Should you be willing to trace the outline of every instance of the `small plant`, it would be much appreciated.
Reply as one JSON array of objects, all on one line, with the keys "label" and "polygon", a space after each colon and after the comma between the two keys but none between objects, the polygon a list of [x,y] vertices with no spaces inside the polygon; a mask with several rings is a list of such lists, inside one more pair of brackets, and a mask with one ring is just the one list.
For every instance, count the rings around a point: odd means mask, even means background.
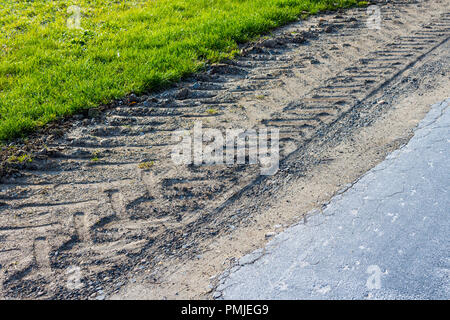
[{"label": "small plant", "polygon": [[255,99],[261,100],[265,99],[265,96],[263,95],[259,95],[255,96],[257,98]]},{"label": "small plant", "polygon": [[99,160],[99,153],[98,151],[94,151],[92,155],[91,161],[94,162],[100,161]]},{"label": "small plant", "polygon": [[144,170],[148,170],[152,167],[154,166],[154,161],[149,161],[151,162],[143,162],[138,165],[138,168]]},{"label": "small plant", "polygon": [[7,162],[12,163],[22,163],[26,162],[30,163],[33,161],[31,155],[27,154],[25,154],[18,156],[14,156],[14,155],[9,157],[7,161]]},{"label": "small plant", "polygon": [[206,110],[207,113],[211,115],[214,115],[218,113],[218,112],[217,110],[213,108],[210,108]]}]

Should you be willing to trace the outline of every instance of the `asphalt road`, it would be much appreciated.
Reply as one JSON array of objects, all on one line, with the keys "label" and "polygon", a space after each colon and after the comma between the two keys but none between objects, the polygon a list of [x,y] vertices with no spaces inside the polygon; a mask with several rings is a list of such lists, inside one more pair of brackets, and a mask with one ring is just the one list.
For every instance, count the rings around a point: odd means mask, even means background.
[{"label": "asphalt road", "polygon": [[223,299],[450,299],[450,220],[450,160],[450,99],[435,105],[418,127],[414,136],[407,145],[388,156],[386,160],[367,173],[350,188],[337,196],[319,213],[311,214],[306,221],[291,227],[274,238],[266,247],[240,259],[240,264],[225,275],[214,296]]}]

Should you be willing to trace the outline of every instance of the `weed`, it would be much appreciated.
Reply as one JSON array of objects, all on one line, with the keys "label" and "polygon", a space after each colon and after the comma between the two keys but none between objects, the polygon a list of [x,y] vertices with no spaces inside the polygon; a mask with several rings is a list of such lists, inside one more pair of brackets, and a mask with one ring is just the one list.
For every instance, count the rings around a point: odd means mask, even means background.
[{"label": "weed", "polygon": [[154,161],[149,161],[151,162],[143,162],[138,165],[138,169],[139,168],[143,170],[148,170],[152,167],[154,166]]},{"label": "weed", "polygon": [[98,151],[94,151],[92,154],[92,156],[91,161],[94,162],[98,162],[99,160],[99,153]]},{"label": "weed", "polygon": [[7,160],[8,163],[16,163],[14,164],[24,163],[26,162],[31,163],[33,160],[31,155],[27,154],[23,154],[19,156],[12,155],[14,156],[10,156]]},{"label": "weed", "polygon": [[219,111],[213,108],[210,108],[205,111],[210,115],[216,115],[218,112]]}]

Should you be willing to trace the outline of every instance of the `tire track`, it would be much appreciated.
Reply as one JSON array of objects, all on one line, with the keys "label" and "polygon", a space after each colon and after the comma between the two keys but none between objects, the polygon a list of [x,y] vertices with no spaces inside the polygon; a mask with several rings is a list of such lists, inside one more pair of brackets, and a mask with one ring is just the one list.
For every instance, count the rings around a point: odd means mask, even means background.
[{"label": "tire track", "polygon": [[[211,66],[206,72],[194,76],[178,86],[149,96],[130,96],[115,107],[93,118],[79,119],[63,137],[45,136],[46,149],[35,155],[32,163],[25,164],[20,175],[5,181],[0,192],[1,197],[7,200],[6,206],[0,206],[0,225],[7,226],[0,230],[12,244],[0,256],[6,266],[17,258],[16,247],[20,247],[23,260],[15,273],[5,277],[3,288],[7,296],[37,296],[41,291],[52,297],[67,297],[90,296],[96,289],[96,283],[116,278],[137,266],[142,259],[151,267],[166,256],[185,254],[180,249],[187,245],[194,251],[200,238],[213,236],[220,232],[227,217],[221,217],[221,210],[237,200],[249,187],[262,180],[257,165],[213,166],[175,166],[170,160],[173,130],[191,129],[195,121],[201,120],[204,128],[216,128],[223,132],[228,128],[255,128],[275,127],[280,129],[280,149],[282,158],[300,152],[330,129],[336,127],[344,115],[389,85],[395,79],[448,39],[450,31],[449,13],[418,10],[414,2],[395,2],[382,7],[384,17],[402,17],[408,24],[396,25],[396,19],[384,20],[383,25],[389,33],[370,31],[365,28],[366,9],[354,9],[344,13],[327,15],[325,19],[313,18],[301,24],[294,24],[280,30],[271,42],[265,40],[244,49],[241,58]],[[63,279],[67,266],[82,264],[87,285],[76,291],[65,288]],[[28,233],[19,237],[16,231],[26,228]],[[50,287],[53,278],[57,287]],[[425,8],[429,2],[420,2]]]}]

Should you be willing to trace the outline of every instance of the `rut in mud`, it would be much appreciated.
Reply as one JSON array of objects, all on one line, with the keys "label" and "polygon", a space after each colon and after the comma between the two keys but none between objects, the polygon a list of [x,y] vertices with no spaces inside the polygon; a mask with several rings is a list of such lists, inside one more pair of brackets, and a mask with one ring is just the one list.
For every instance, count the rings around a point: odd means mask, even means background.
[{"label": "rut in mud", "polygon": [[[223,209],[238,199],[243,191],[263,180],[258,166],[239,165],[231,166],[176,166],[171,162],[172,134],[176,130],[192,128],[195,121],[202,121],[203,127],[224,130],[228,128],[280,128],[280,155],[286,163],[289,156],[304,157],[306,152],[342,125],[341,120],[351,111],[374,102],[379,92],[387,89],[391,83],[426,55],[447,42],[450,34],[450,15],[444,1],[394,1],[380,6],[383,17],[381,30],[368,30],[366,9],[354,9],[325,15],[290,25],[277,31],[271,40],[263,40],[244,48],[240,58],[209,67],[207,72],[196,75],[172,89],[148,96],[131,96],[104,112],[90,112],[94,117],[73,121],[69,130],[61,135],[54,134],[43,136],[40,142],[43,149],[33,155],[33,161],[20,164],[20,170],[2,181],[0,193],[0,278],[3,297],[87,297],[106,286],[112,291],[120,288],[127,271],[163,263],[166,258],[176,256],[185,259],[195,256],[201,239],[214,237],[224,231],[231,217],[222,213]],[[71,291],[67,286],[67,267],[79,267],[83,274],[83,288]]]}]

